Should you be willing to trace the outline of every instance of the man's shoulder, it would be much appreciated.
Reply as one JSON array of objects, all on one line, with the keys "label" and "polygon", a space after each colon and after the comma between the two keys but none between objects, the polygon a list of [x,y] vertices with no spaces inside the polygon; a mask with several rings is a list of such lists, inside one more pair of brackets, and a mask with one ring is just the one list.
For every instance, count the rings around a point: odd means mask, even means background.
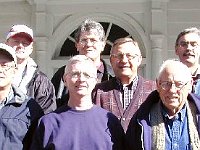
[{"label": "man's shoulder", "polygon": [[115,75],[113,70],[111,66],[112,65],[110,65],[107,63],[102,59],[100,60],[103,62],[104,68],[104,70],[105,68],[104,73],[110,75],[112,77],[116,76]]},{"label": "man's shoulder", "polygon": [[147,79],[141,76],[139,76],[139,84],[140,84],[144,87],[148,89],[148,88],[152,89],[156,89],[156,82],[153,80]]},{"label": "man's shoulder", "polygon": [[200,112],[200,95],[194,94],[195,93],[191,93],[188,95],[188,99],[191,103],[192,101],[196,106],[198,110],[199,114]]},{"label": "man's shoulder", "polygon": [[95,89],[103,89],[101,90],[106,89],[112,89],[113,88],[114,89],[115,88],[116,80],[115,78],[111,78],[110,80],[104,81],[100,83],[97,83],[95,87]]},{"label": "man's shoulder", "polygon": [[38,69],[37,69],[34,74],[33,77],[34,80],[35,78],[35,81],[39,81],[38,80],[42,82],[47,82],[51,83],[51,81],[47,76],[45,73]]}]

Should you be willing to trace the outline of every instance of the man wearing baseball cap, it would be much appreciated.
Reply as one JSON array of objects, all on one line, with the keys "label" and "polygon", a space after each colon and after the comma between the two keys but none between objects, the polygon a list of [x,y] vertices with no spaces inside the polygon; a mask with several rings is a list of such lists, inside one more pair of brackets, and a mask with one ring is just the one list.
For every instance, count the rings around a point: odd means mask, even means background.
[{"label": "man wearing baseball cap", "polygon": [[[28,98],[19,88],[11,84],[15,75],[17,68],[17,60],[14,49],[6,44],[0,43],[0,138],[1,136],[0,145],[0,149],[2,150],[9,149],[22,150],[24,142],[25,136],[28,130],[35,118],[31,115],[37,116],[38,112],[39,112],[39,108],[37,108],[36,102],[32,99]],[[35,109],[35,112],[31,112],[34,111]]]},{"label": "man wearing baseball cap", "polygon": [[35,62],[30,56],[33,50],[33,45],[34,41],[33,34],[33,30],[27,26],[25,25],[14,25],[10,30],[7,35],[6,39],[6,43],[10,46],[15,49],[17,60],[18,69],[14,79],[13,84],[14,84],[20,88],[24,93],[31,97],[35,99],[42,109],[44,114],[48,113],[56,109],[56,105],[55,94],[54,86],[44,73],[43,73],[38,69],[38,65]]}]

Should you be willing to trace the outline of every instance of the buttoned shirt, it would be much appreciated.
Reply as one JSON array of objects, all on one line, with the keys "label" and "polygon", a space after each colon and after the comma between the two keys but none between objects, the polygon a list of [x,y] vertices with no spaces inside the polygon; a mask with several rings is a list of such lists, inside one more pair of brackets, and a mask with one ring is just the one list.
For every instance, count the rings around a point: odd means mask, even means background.
[{"label": "buttoned shirt", "polygon": [[163,108],[162,114],[163,116],[166,129],[165,140],[165,149],[168,150],[191,150],[190,146],[189,135],[188,122],[187,117],[187,113],[186,106],[182,107],[184,108],[179,112],[171,119],[169,117],[164,106],[160,106]]},{"label": "buttoned shirt", "polygon": [[122,85],[122,84],[118,79],[117,82],[120,88],[121,93],[120,96],[120,100],[124,109],[126,109],[129,105],[131,101],[131,100],[133,97],[133,95],[136,89],[138,82],[138,77],[137,75],[129,85]]}]

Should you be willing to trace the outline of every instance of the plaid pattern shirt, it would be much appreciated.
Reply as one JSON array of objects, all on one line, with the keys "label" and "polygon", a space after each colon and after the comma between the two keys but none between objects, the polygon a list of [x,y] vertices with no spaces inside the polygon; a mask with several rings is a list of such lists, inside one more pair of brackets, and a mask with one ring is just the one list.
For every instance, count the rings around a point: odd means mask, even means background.
[{"label": "plaid pattern shirt", "polygon": [[131,101],[131,100],[133,97],[133,95],[136,89],[138,82],[138,77],[137,75],[129,85],[122,85],[122,84],[118,79],[117,82],[120,88],[121,94],[120,93],[120,98],[123,108],[126,109],[129,105]]}]

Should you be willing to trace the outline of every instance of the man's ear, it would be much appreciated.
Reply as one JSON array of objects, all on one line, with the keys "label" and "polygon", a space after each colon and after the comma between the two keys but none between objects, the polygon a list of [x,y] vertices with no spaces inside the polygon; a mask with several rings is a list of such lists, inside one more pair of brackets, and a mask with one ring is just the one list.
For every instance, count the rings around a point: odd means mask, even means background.
[{"label": "man's ear", "polygon": [[138,58],[138,67],[141,65],[142,61],[142,56],[141,54]]},{"label": "man's ear", "polygon": [[78,42],[75,42],[75,46],[77,51],[79,52],[79,47],[77,43]]},{"label": "man's ear", "polygon": [[176,44],[175,49],[175,54],[178,55],[178,46]]},{"label": "man's ear", "polygon": [[159,86],[160,88],[160,85],[158,79],[156,77],[156,85],[158,93],[160,90]]}]

